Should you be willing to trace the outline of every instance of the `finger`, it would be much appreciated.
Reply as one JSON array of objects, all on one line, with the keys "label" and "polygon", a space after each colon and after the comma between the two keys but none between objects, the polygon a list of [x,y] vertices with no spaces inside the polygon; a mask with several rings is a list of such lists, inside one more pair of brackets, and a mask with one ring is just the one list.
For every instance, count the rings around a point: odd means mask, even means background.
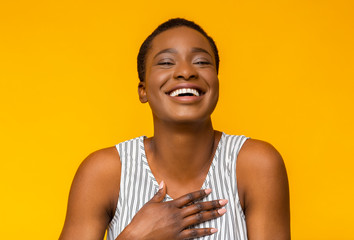
[{"label": "finger", "polygon": [[159,186],[159,190],[153,197],[150,201],[151,202],[160,202],[164,200],[166,193],[166,187],[163,180],[162,182],[161,180],[161,182]]},{"label": "finger", "polygon": [[192,215],[196,213],[210,210],[220,208],[224,206],[228,203],[228,200],[224,199],[220,200],[217,200],[205,202],[199,202],[188,206],[182,209],[182,216],[185,217]]},{"label": "finger", "polygon": [[197,224],[213,219],[217,218],[225,214],[227,209],[223,208],[222,209],[207,211],[199,213],[189,216],[184,219],[182,224],[183,228],[184,228]]},{"label": "finger", "polygon": [[182,239],[191,239],[196,238],[213,234],[217,232],[218,230],[215,228],[202,228],[198,229],[187,229],[182,231],[179,236],[181,240]]},{"label": "finger", "polygon": [[211,193],[211,189],[204,189],[206,190],[201,190],[186,194],[179,198],[174,200],[173,201],[176,207],[182,207],[186,205],[187,204],[192,202],[203,198],[206,196]]}]

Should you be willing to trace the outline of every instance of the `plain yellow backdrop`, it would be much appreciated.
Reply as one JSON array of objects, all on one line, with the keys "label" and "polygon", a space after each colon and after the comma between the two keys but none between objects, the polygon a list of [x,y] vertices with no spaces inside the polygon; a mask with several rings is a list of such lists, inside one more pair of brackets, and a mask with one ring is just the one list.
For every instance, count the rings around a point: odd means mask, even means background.
[{"label": "plain yellow backdrop", "polygon": [[197,22],[214,38],[219,48],[221,60],[220,73],[220,100],[213,116],[214,127],[229,134],[242,134],[270,142],[282,153],[287,168],[290,183],[292,239],[298,240],[341,240],[354,239],[354,162],[354,126],[354,1],[299,0],[295,1],[275,0],[193,1],[115,1],[111,0],[95,1],[0,1],[0,123],[1,149],[0,187],[0,239],[57,239],[63,224],[71,181],[80,162],[91,152],[140,135],[153,135],[149,107],[138,102],[137,91],[136,55],[143,40],[159,23],[173,17],[184,17]]}]

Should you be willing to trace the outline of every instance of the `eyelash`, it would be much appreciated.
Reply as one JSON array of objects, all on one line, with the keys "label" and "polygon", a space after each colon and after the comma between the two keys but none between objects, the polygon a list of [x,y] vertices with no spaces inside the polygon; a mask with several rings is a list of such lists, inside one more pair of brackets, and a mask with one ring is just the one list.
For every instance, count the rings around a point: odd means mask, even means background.
[{"label": "eyelash", "polygon": [[163,65],[161,66],[166,65],[173,65],[173,63],[171,62],[166,62],[168,61],[164,62],[159,62],[158,65]]},{"label": "eyelash", "polygon": [[[161,62],[160,62],[156,65],[165,66],[171,66],[176,64],[171,61],[163,61]],[[208,65],[212,64],[208,61],[202,60],[198,61],[197,61],[192,64],[201,65]]]},{"label": "eyelash", "polygon": [[195,63],[195,64],[202,65],[208,65],[211,63],[207,61],[198,61],[196,62]]}]

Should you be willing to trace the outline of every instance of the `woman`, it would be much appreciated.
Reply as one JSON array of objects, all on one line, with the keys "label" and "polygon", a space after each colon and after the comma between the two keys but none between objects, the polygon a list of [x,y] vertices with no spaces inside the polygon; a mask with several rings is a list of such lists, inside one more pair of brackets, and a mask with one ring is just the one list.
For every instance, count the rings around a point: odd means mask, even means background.
[{"label": "woman", "polygon": [[222,239],[290,239],[290,227],[288,185],[286,172],[281,156],[270,144],[240,136],[228,135],[214,130],[210,117],[217,103],[219,91],[218,73],[219,57],[215,43],[199,26],[192,22],[177,18],[161,24],[145,41],[141,47],[138,57],[138,69],[140,81],[138,88],[139,98],[142,103],[148,102],[152,110],[154,127],[154,136],[150,138],[141,137],[121,143],[116,146],[98,151],[92,154],[81,164],[73,182],[69,199],[67,215],[60,239],[102,239],[108,225],[108,239],[188,239],[195,238]]}]

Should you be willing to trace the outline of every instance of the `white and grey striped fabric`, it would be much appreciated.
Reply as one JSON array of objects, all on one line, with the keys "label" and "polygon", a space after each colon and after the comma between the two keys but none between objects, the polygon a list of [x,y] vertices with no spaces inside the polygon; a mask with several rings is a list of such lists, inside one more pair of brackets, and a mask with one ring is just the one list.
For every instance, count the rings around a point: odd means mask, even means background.
[{"label": "white and grey striped fabric", "polygon": [[[227,213],[221,217],[197,225],[196,228],[206,228],[213,227],[218,229],[218,233],[197,239],[224,240],[247,240],[247,234],[245,217],[240,204],[237,187],[236,176],[236,164],[237,156],[241,148],[247,137],[243,136],[229,135],[223,133],[216,150],[215,155],[204,183],[201,189],[212,188],[212,193],[201,201],[207,201],[219,199],[228,199],[229,203],[226,205]],[[107,235],[107,240],[115,240],[116,238],[131,221],[132,219],[142,206],[151,199],[158,190],[158,184],[151,171],[147,161],[144,146],[144,136],[129,140],[116,145],[121,161],[121,179],[119,197],[115,215],[108,228]],[[171,197],[167,196],[165,200],[170,202]]]}]

